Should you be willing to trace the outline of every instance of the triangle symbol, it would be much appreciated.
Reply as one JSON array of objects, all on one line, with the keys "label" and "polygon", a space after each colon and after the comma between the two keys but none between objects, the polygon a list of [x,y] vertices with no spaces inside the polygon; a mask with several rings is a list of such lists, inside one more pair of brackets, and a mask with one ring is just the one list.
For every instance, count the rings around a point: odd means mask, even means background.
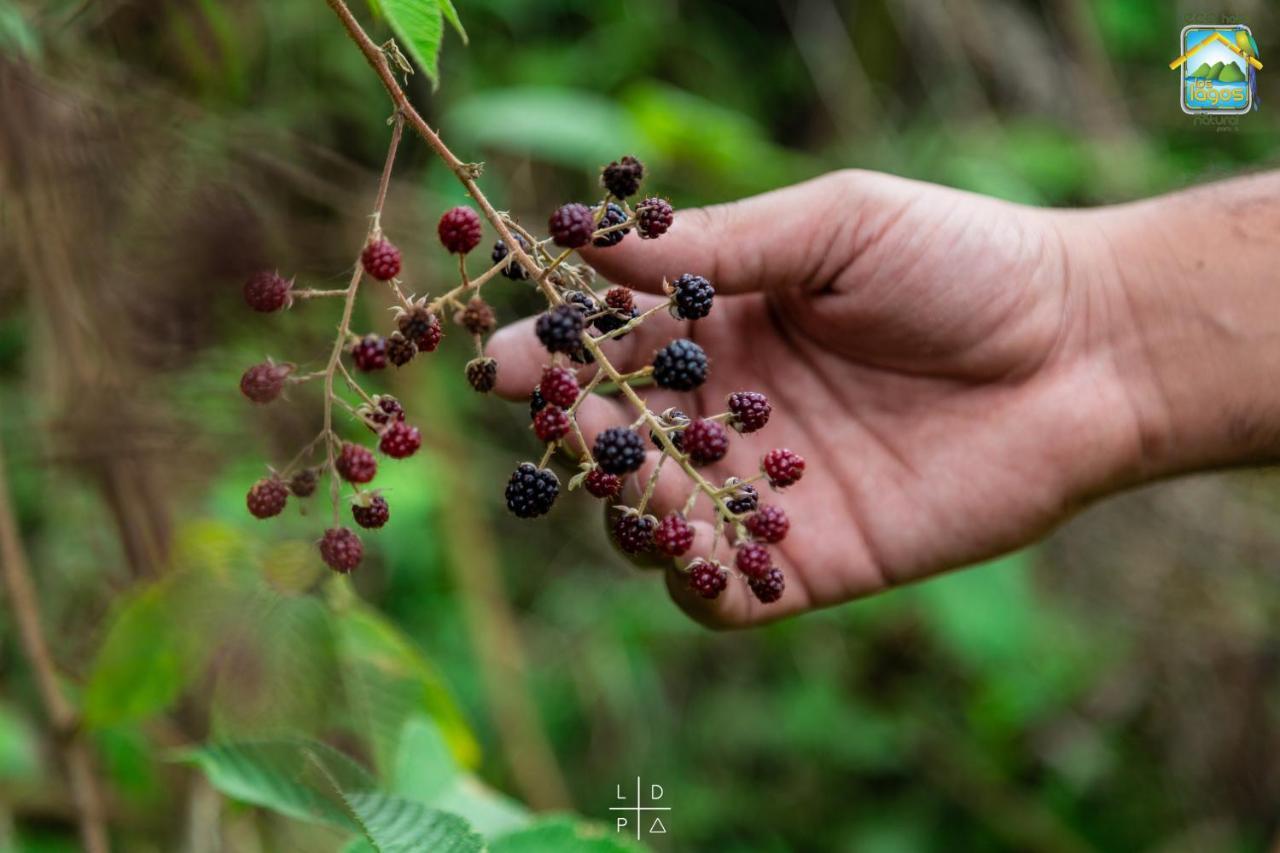
[{"label": "triangle symbol", "polygon": [[666,834],[667,831],[659,818],[655,817],[653,825],[648,832],[651,834]]}]

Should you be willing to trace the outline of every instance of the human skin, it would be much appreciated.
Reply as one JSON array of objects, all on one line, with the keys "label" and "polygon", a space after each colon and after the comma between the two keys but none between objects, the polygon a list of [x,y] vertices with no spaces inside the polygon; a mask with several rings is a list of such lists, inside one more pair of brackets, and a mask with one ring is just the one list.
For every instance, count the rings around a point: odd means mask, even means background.
[{"label": "human skin", "polygon": [[[670,338],[696,340],[712,358],[709,381],[694,394],[641,389],[655,412],[673,405],[694,416],[716,414],[731,390],[757,390],[773,401],[773,418],[760,433],[734,438],[727,458],[703,470],[712,482],[752,473],[768,448],[790,446],[809,461],[803,481],[781,493],[762,490],[762,501],[780,504],[793,521],[790,535],[773,549],[788,581],[782,601],[763,606],[738,582],[712,602],[693,596],[672,564],[665,568],[672,598],[694,618],[711,627],[741,627],[847,601],[987,559],[1031,543],[1094,499],[1158,478],[1221,466],[1263,463],[1280,456],[1280,278],[1280,174],[1258,175],[1128,205],[1082,210],[1036,209],[876,173],[845,171],[731,204],[680,212],[671,231],[656,241],[630,236],[614,248],[582,250],[583,257],[607,279],[655,294],[683,272],[706,275],[718,290],[710,317],[689,323],[658,315],[606,350],[619,370],[642,368]],[[499,360],[499,393],[526,399],[546,359],[527,320],[495,334],[488,352]],[[596,396],[579,410],[585,435],[635,419],[624,400]],[[650,508],[658,515],[682,506],[690,486],[676,466],[665,466]],[[692,556],[707,553],[713,538],[704,514]]]}]

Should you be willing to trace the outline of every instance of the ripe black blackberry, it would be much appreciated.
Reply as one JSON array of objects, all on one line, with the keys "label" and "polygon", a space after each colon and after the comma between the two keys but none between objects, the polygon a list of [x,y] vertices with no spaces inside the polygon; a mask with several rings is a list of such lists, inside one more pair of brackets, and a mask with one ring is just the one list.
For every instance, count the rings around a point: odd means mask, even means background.
[{"label": "ripe black blackberry", "polygon": [[373,278],[383,281],[392,280],[401,271],[401,253],[390,241],[380,238],[367,244],[362,253],[361,258],[363,267]]},{"label": "ripe black blackberry", "polygon": [[335,466],[340,476],[349,482],[359,484],[370,482],[375,477],[377,469],[377,461],[371,451],[364,447],[350,442],[344,442],[335,462]]},{"label": "ripe black blackberry", "polygon": [[768,422],[771,412],[771,405],[765,394],[751,391],[743,391],[730,394],[727,403],[731,417],[728,424],[741,434],[752,433],[764,427]]},{"label": "ripe black blackberry", "polygon": [[681,512],[671,512],[665,516],[657,526],[653,535],[653,543],[656,549],[663,554],[670,557],[678,557],[684,555],[692,546],[695,534],[693,529]]},{"label": "ripe black blackberry", "polygon": [[356,367],[362,371],[369,372],[384,369],[388,361],[385,339],[379,335],[370,333],[354,343],[351,349],[351,356]]},{"label": "ripe black blackberry", "polygon": [[704,599],[714,599],[727,588],[728,580],[728,573],[717,564],[701,559],[697,559],[690,564],[688,571],[688,585]]},{"label": "ripe black blackberry", "polygon": [[577,400],[580,390],[578,382],[574,373],[566,368],[555,366],[549,366],[544,368],[539,388],[541,399],[562,408],[568,408]]},{"label": "ripe black blackberry", "polygon": [[255,274],[244,284],[243,293],[246,303],[255,311],[266,313],[277,311],[290,305],[292,281],[285,279],[274,272],[263,271]]},{"label": "ripe black blackberry", "polygon": [[432,352],[439,346],[443,332],[439,318],[423,306],[416,306],[410,311],[400,313],[397,318],[397,326],[400,332],[422,352]]},{"label": "ripe black blackberry", "polygon": [[738,483],[725,501],[728,510],[737,515],[755,511],[758,505],[758,491],[754,486],[748,483]]},{"label": "ripe black blackberry", "polygon": [[529,406],[530,418],[532,418],[548,404],[541,394],[540,388],[536,387],[531,391]]},{"label": "ripe black blackberry", "polygon": [[343,574],[351,572],[359,565],[363,555],[363,546],[358,536],[348,528],[338,527],[326,530],[318,545],[323,560],[333,570]]},{"label": "ripe black blackberry", "polygon": [[[628,218],[622,207],[614,203],[609,203],[603,216],[596,226],[596,230],[606,229],[624,224]],[[591,245],[600,248],[606,248],[619,244],[630,231],[630,228],[623,228],[596,236]]]},{"label": "ripe black blackberry", "polygon": [[550,309],[539,316],[534,329],[539,339],[549,352],[571,354],[582,348],[581,338],[585,325],[584,314],[574,305],[563,304]]},{"label": "ripe black blackberry", "polygon": [[352,515],[357,524],[366,529],[375,529],[383,527],[389,519],[389,507],[386,500],[379,494],[364,494],[352,506]]},{"label": "ripe black blackberry", "polygon": [[550,510],[559,493],[559,481],[554,472],[548,469],[540,469],[530,462],[523,462],[517,468],[510,478],[505,491],[506,502],[509,510],[519,518],[531,518],[543,515]]},{"label": "ripe black blackberry", "polygon": [[317,487],[319,472],[314,468],[306,468],[293,475],[289,482],[289,489],[292,494],[300,498],[309,497],[315,493]]},{"label": "ripe black blackberry", "polygon": [[496,328],[496,317],[492,308],[485,300],[477,296],[470,299],[464,309],[457,314],[456,321],[465,328],[473,335],[482,336],[489,334]]},{"label": "ripe black blackberry", "polygon": [[623,476],[639,469],[645,460],[645,447],[643,439],[631,428],[618,426],[609,428],[598,434],[593,446],[593,455],[599,467],[608,473]]},{"label": "ripe black blackberry", "polygon": [[[666,410],[659,416],[659,420],[667,429],[667,435],[671,442],[678,451],[682,451],[684,439],[683,431],[691,421],[684,412],[678,409],[671,408]],[[651,431],[650,438],[654,445],[660,450],[664,448],[655,431]]]},{"label": "ripe black blackberry", "polygon": [[790,527],[789,518],[781,508],[773,505],[766,505],[747,518],[745,522],[746,528],[752,536],[763,542],[774,544],[783,541]]},{"label": "ripe black blackberry", "polygon": [[633,156],[627,155],[603,168],[601,176],[601,184],[611,195],[619,199],[626,199],[637,192],[644,177],[644,165]]},{"label": "ripe black blackberry", "polygon": [[591,235],[595,227],[594,217],[591,209],[582,203],[568,203],[556,210],[549,219],[548,230],[554,242],[561,247],[573,249],[586,245],[591,239]]},{"label": "ripe black blackberry", "polygon": [[590,471],[584,481],[585,487],[589,493],[598,498],[616,499],[621,494],[622,482],[620,477],[606,472],[597,467]]},{"label": "ripe black blackberry", "polygon": [[806,463],[802,456],[787,448],[776,448],[767,453],[762,462],[762,468],[772,486],[777,489],[789,486],[800,480],[803,474]]},{"label": "ripe black blackberry", "polygon": [[278,364],[268,361],[248,368],[241,377],[240,388],[243,395],[254,403],[265,404],[274,401],[282,394],[289,376],[295,370],[292,364]]},{"label": "ripe black blackberry", "polygon": [[642,239],[654,239],[667,232],[673,223],[674,219],[674,212],[672,206],[667,200],[656,197],[651,197],[643,200],[637,207],[637,231]]},{"label": "ripe black blackberry", "polygon": [[402,421],[395,421],[385,428],[381,435],[379,443],[379,449],[388,456],[397,459],[407,458],[415,453],[421,445],[421,435],[419,430]]},{"label": "ripe black blackberry", "polygon": [[613,529],[614,538],[620,549],[629,554],[642,554],[652,550],[654,533],[657,527],[657,519],[650,515],[642,515],[633,509],[628,508],[619,514],[614,522]]},{"label": "ripe black blackberry", "polygon": [[673,303],[671,313],[678,319],[698,320],[705,317],[711,312],[715,290],[710,281],[700,276],[686,273],[671,284]]},{"label": "ripe black blackberry", "polygon": [[706,419],[694,419],[684,431],[683,450],[688,454],[692,464],[700,466],[711,464],[720,460],[726,455],[729,447],[727,431],[719,422]]},{"label": "ripe black blackberry", "polygon": [[690,391],[705,383],[708,371],[708,360],[704,351],[699,345],[688,339],[676,339],[657,352],[653,360],[653,376],[656,384],[663,388],[679,391]]},{"label": "ripe black blackberry", "polygon": [[451,253],[465,255],[478,245],[482,237],[482,224],[479,215],[469,206],[457,206],[445,212],[438,221],[438,236],[443,246]]},{"label": "ripe black blackberry", "polygon": [[284,483],[278,477],[272,476],[261,479],[254,484],[249,491],[246,498],[247,507],[251,514],[260,519],[270,518],[280,514],[285,508],[289,492]]},{"label": "ripe black blackberry", "polygon": [[785,579],[781,570],[775,567],[767,570],[761,578],[748,578],[748,586],[757,599],[762,603],[767,604],[775,602],[781,598],[785,588]]},{"label": "ripe black blackberry", "polygon": [[[496,265],[507,259],[507,264],[501,269],[501,274],[511,280],[518,281],[527,280],[528,275],[525,269],[511,254],[505,242],[500,239],[495,242],[491,255],[492,262]],[[531,250],[527,240],[517,232],[511,231],[523,251],[527,253]]]},{"label": "ripe black blackberry", "polygon": [[735,556],[735,565],[737,569],[749,578],[756,578],[763,577],[768,570],[773,567],[772,557],[765,545],[755,542],[746,542],[737,549]]},{"label": "ripe black blackberry", "polygon": [[479,393],[488,393],[493,390],[496,383],[498,364],[495,359],[488,357],[479,357],[468,362],[465,367],[465,375],[472,388]]},{"label": "ripe black blackberry", "polygon": [[555,405],[548,404],[533,417],[533,428],[536,436],[545,443],[555,441],[565,437],[571,430],[571,423],[568,416],[563,409]]},{"label": "ripe black blackberry", "polygon": [[374,395],[375,406],[371,407],[366,405],[361,407],[361,412],[366,412],[368,421],[380,426],[387,424],[393,420],[400,421],[405,420],[405,412],[399,401],[391,395]]}]

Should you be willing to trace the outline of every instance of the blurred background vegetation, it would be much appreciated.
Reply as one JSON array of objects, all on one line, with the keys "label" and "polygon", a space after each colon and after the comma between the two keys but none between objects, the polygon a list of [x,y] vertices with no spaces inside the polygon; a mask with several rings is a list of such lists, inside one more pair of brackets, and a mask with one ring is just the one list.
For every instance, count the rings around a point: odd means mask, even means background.
[{"label": "blurred background vegetation", "polygon": [[[302,734],[347,752],[402,792],[464,813],[482,830],[508,826],[521,803],[607,821],[618,783],[660,782],[672,807],[666,835],[645,838],[657,851],[1267,850],[1280,828],[1280,491],[1268,472],[1205,476],[1149,489],[1092,509],[1041,546],[964,574],[743,634],[707,634],[671,607],[658,581],[615,558],[586,502],[571,499],[542,524],[520,524],[501,509],[501,487],[512,464],[532,452],[524,407],[478,398],[460,377],[469,349],[456,335],[434,358],[383,380],[425,428],[425,451],[379,476],[395,509],[354,583],[358,599],[324,588],[312,543],[318,523],[291,506],[283,523],[258,525],[243,510],[245,487],[315,433],[320,400],[295,392],[293,406],[250,409],[235,391],[240,370],[267,355],[316,367],[335,319],[328,304],[265,317],[242,309],[240,284],[264,265],[316,287],[341,287],[363,234],[386,141],[387,100],[369,69],[320,0],[0,0],[0,433],[8,484],[53,649],[99,766],[119,850],[336,850],[348,836],[222,798],[190,767],[211,758],[177,751],[206,741]],[[471,45],[446,33],[437,90],[419,73],[410,82],[417,105],[464,159],[485,160],[485,191],[536,227],[559,202],[592,194],[597,167],[627,152],[646,160],[653,187],[681,206],[721,201],[848,166],[878,169],[1038,205],[1114,203],[1276,163],[1280,71],[1261,72],[1262,111],[1206,126],[1180,112],[1172,60],[1182,25],[1233,15],[1253,28],[1264,63],[1279,62],[1280,11],[1264,0],[1224,4],[1131,0],[458,0]],[[75,823],[33,682],[6,609],[0,617],[0,848],[76,850]],[[384,220],[419,293],[447,288],[450,266],[435,246],[434,220],[461,192],[418,141],[406,139]],[[425,792],[397,776],[396,756],[423,754],[466,782]],[[356,327],[383,328],[387,304],[365,296]],[[507,320],[534,310],[531,294],[510,292],[499,313]],[[357,8],[380,40],[390,31]]]}]

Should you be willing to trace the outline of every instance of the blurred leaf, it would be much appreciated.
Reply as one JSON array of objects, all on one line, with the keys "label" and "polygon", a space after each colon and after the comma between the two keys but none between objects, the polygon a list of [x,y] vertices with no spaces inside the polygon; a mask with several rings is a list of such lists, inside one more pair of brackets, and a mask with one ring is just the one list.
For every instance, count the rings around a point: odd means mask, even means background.
[{"label": "blurred leaf", "polygon": [[432,82],[433,88],[438,84],[438,60],[443,33],[442,13],[439,0],[379,0],[384,15],[404,48]]},{"label": "blurred leaf", "polygon": [[40,57],[41,46],[35,32],[29,25],[20,9],[10,0],[0,0],[0,55],[15,55],[27,60],[34,60]]},{"label": "blurred leaf", "polygon": [[465,820],[458,816],[430,808],[421,803],[376,792],[362,792],[348,795],[347,801],[375,848],[386,853],[475,853],[484,849],[483,839],[471,829]]},{"label": "blurred leaf", "polygon": [[489,847],[490,853],[626,853],[648,849],[603,826],[579,822],[567,817],[552,817],[540,821],[534,825],[494,840]]},{"label": "blurred leaf", "polygon": [[29,781],[35,779],[40,774],[40,761],[35,748],[36,734],[29,722],[19,711],[4,703],[0,708],[0,779]]}]

